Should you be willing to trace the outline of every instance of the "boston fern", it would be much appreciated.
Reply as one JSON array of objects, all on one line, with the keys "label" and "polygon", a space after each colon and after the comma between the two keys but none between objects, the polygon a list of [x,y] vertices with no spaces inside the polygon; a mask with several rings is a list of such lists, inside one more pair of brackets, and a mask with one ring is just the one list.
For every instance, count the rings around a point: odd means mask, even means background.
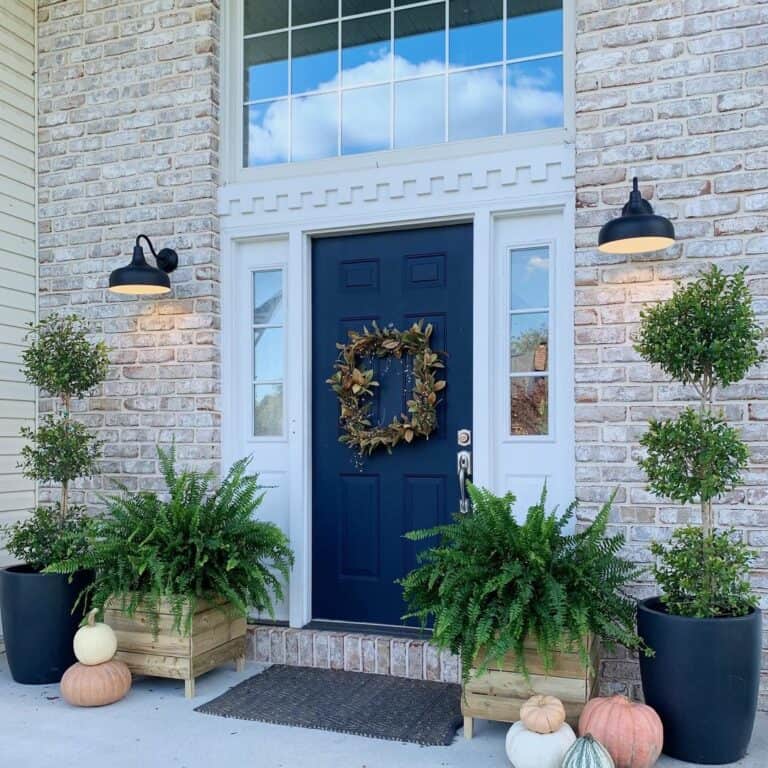
[{"label": "boston fern", "polygon": [[83,568],[92,568],[97,572],[90,597],[93,605],[101,609],[113,598],[128,615],[133,615],[139,606],[147,612],[156,632],[159,605],[162,599],[169,600],[174,616],[176,629],[188,634],[197,600],[225,598],[243,615],[250,606],[273,614],[273,598],[283,599],[282,579],[287,580],[294,559],[286,536],[275,524],[252,519],[264,495],[256,476],[247,473],[249,458],[236,462],[223,481],[214,488],[214,472],[176,471],[174,451],[157,450],[168,493],[167,501],[150,492],[126,493],[109,500],[107,514],[92,521],[91,554],[76,561],[66,561],[53,566],[48,570],[70,572]]},{"label": "boston fern", "polygon": [[520,670],[527,675],[523,652],[524,641],[535,640],[543,664],[548,671],[554,663],[554,653],[564,648],[578,649],[583,661],[588,664],[587,634],[599,636],[608,647],[618,643],[634,649],[642,645],[634,630],[635,602],[623,591],[626,584],[640,574],[638,568],[618,555],[624,541],[622,536],[605,537],[610,505],[604,505],[589,528],[573,535],[563,531],[575,513],[575,501],[561,514],[545,512],[546,488],[521,525],[513,517],[514,494],[497,497],[489,491],[469,486],[474,511],[451,524],[407,534],[407,538],[417,542],[439,537],[437,545],[419,554],[419,566],[401,581],[411,612],[406,616],[418,618],[424,625],[434,619],[433,640],[438,645],[460,655],[465,681],[481,649],[487,650],[479,671],[484,671],[488,661],[498,660],[510,651],[514,653]]}]

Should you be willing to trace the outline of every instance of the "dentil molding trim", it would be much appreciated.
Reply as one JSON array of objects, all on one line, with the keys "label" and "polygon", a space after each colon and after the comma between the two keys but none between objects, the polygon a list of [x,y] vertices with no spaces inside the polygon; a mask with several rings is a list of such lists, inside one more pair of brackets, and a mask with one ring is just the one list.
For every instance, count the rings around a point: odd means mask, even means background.
[{"label": "dentil molding trim", "polygon": [[256,218],[260,223],[327,218],[348,211],[384,205],[389,209],[423,207],[427,202],[431,205],[469,203],[476,205],[484,201],[525,198],[573,190],[575,171],[575,154],[572,145],[560,145],[396,165],[227,185],[219,189],[218,211],[224,227],[246,224]]}]

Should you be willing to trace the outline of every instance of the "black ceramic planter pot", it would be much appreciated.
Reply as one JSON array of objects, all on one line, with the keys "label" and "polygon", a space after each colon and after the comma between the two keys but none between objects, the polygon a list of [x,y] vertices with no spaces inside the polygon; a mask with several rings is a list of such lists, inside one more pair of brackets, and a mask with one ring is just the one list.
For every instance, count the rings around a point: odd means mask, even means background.
[{"label": "black ceramic planter pot", "polygon": [[750,741],[757,707],[761,656],[761,614],[758,609],[743,617],[697,619],[668,614],[658,598],[650,598],[638,603],[638,633],[655,652],[655,657],[639,657],[645,701],[658,712],[664,727],[664,753],[680,760],[702,764],[723,764],[737,761],[745,755]]},{"label": "black ceramic planter pot", "polygon": [[80,606],[73,614],[72,609],[80,592],[94,578],[91,571],[76,572],[71,582],[67,575],[39,573],[24,564],[0,569],[0,605],[6,653],[11,674],[16,682],[26,684],[45,684],[58,683],[66,669],[75,662],[72,640],[84,614]]}]

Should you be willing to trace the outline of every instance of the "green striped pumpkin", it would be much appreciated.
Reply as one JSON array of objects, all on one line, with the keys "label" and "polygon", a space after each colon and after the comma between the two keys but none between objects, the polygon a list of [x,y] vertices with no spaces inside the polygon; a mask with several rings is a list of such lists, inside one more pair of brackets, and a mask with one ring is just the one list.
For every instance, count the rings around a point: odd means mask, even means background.
[{"label": "green striped pumpkin", "polygon": [[574,742],[563,758],[562,768],[614,768],[614,762],[610,755],[603,745],[588,733]]}]

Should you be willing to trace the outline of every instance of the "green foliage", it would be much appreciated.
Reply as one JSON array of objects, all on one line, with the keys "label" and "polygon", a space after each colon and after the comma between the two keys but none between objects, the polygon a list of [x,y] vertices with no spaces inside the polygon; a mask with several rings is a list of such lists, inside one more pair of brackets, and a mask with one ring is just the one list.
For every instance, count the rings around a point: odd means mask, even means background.
[{"label": "green foliage", "polygon": [[748,460],[748,451],[737,430],[729,426],[721,416],[697,412],[687,407],[677,418],[661,421],[651,419],[648,430],[639,441],[647,450],[647,456],[639,462],[648,476],[649,486],[654,493],[681,503],[688,503],[700,500],[709,501],[718,495],[733,488],[739,481]]},{"label": "green foliage", "polygon": [[758,345],[764,334],[756,319],[743,270],[728,277],[714,264],[695,281],[685,286],[680,286],[669,300],[643,310],[641,328],[635,348],[647,361],[657,364],[671,377],[685,384],[708,384],[726,386],[742,379],[752,366],[764,359]]},{"label": "green foliage", "polygon": [[1,528],[6,548],[12,556],[37,570],[42,570],[56,561],[84,558],[88,551],[88,536],[91,522],[82,507],[71,506],[64,516],[58,507],[48,506],[40,506],[34,510],[29,518]]},{"label": "green foliage", "polygon": [[21,429],[21,436],[28,441],[21,450],[21,467],[25,476],[44,482],[67,482],[83,476],[89,476],[94,472],[102,443],[91,434],[85,425],[66,416],[59,416],[48,414],[42,418],[36,431],[25,427]]},{"label": "green foliage", "polygon": [[755,554],[741,541],[734,539],[732,531],[722,531],[705,538],[700,528],[688,526],[675,531],[668,547],[656,542],[652,544],[651,551],[658,558],[654,571],[655,578],[663,590],[662,600],[670,612],[676,615],[702,618],[711,617],[745,615],[759,603],[746,576]]},{"label": "green foliage", "polygon": [[23,372],[29,382],[66,401],[73,397],[81,397],[106,379],[108,368],[107,346],[102,342],[92,343],[87,339],[87,328],[83,321],[75,315],[62,316],[53,313],[32,327],[26,339],[31,343],[23,353]]},{"label": "green foliage", "polygon": [[199,599],[227,598],[242,614],[252,605],[273,615],[273,597],[283,600],[282,579],[287,579],[293,562],[293,555],[286,537],[275,524],[252,519],[263,498],[263,493],[256,476],[247,474],[249,458],[236,462],[220,486],[213,488],[214,474],[175,470],[175,449],[167,452],[157,449],[168,490],[167,501],[150,492],[122,495],[109,501],[108,514],[93,521],[92,553],[84,557],[55,564],[50,570],[69,573],[82,568],[94,568],[97,572],[91,600],[94,606],[102,609],[111,596],[119,596],[127,613],[132,616],[141,602],[157,632],[157,609],[161,599],[170,599],[177,628],[189,633],[194,609]]},{"label": "green foliage", "polygon": [[639,575],[639,569],[618,555],[624,541],[622,536],[605,537],[611,503],[605,504],[588,530],[570,536],[562,531],[575,514],[575,501],[563,514],[545,512],[546,490],[538,503],[529,509],[524,523],[517,523],[512,513],[515,497],[510,493],[502,497],[469,485],[474,513],[456,518],[453,524],[406,534],[411,541],[419,542],[438,537],[436,545],[420,553],[419,566],[401,581],[411,617],[416,617],[425,625],[434,618],[433,640],[442,648],[448,648],[461,656],[465,680],[481,647],[489,651],[480,669],[512,650],[522,672],[527,674],[523,656],[523,642],[535,638],[545,668],[550,669],[557,649],[577,648],[585,662],[589,662],[584,638],[589,632],[600,637],[609,647],[617,643],[636,649],[642,645],[634,630],[635,602],[624,591],[625,585]]}]

